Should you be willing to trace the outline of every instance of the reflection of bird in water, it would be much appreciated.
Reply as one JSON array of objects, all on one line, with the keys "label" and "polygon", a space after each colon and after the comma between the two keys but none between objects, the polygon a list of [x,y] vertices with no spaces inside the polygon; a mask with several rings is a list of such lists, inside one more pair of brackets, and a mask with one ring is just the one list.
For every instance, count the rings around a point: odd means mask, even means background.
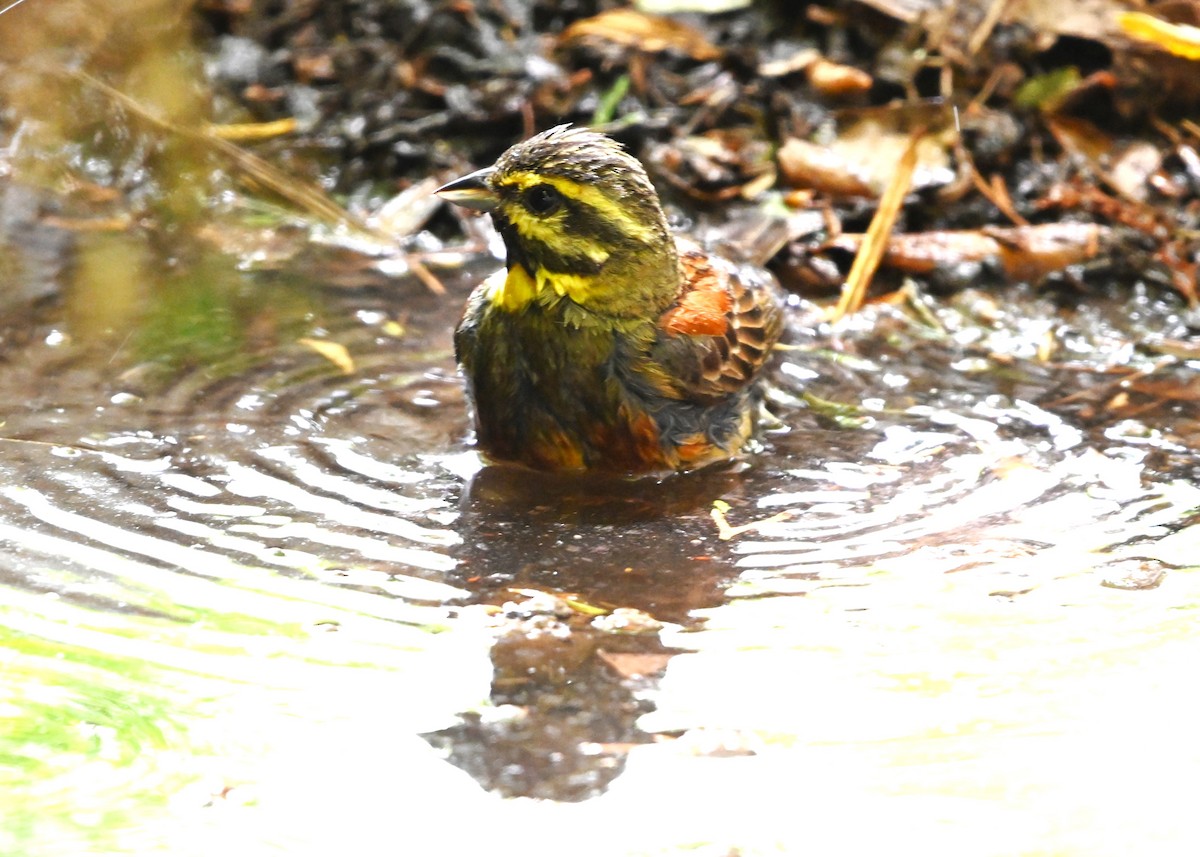
[{"label": "reflection of bird in water", "polygon": [[709,515],[714,498],[740,496],[747,474],[737,467],[714,467],[664,480],[649,478],[635,479],[601,473],[545,473],[532,480],[528,469],[509,465],[483,467],[466,485],[457,526],[464,543],[455,553],[467,585],[482,600],[504,599],[507,587],[577,592],[586,600],[603,605],[638,608],[667,621],[684,622],[691,611],[721,603],[723,578],[729,573],[726,545],[716,540],[716,529]]},{"label": "reflection of bird in water", "polygon": [[753,429],[754,383],[782,330],[783,317],[772,277],[758,268],[736,265],[670,233],[656,193],[640,163],[609,138],[591,131],[559,126],[512,147],[492,166],[445,185],[438,193],[454,203],[491,213],[507,247],[507,269],[486,280],[471,296],[454,342],[475,407],[478,445],[487,456],[545,470],[647,472],[691,469],[735,456]]},{"label": "reflection of bird in water", "polygon": [[623,772],[627,749],[653,739],[636,725],[650,706],[634,692],[665,667],[673,652],[659,639],[660,622],[693,624],[692,612],[720,604],[730,567],[713,554],[720,550],[708,512],[713,496],[736,495],[747,474],[737,467],[713,467],[663,480],[602,473],[545,473],[532,480],[528,468],[496,464],[479,470],[467,485],[456,527],[464,542],[455,552],[462,583],[475,601],[493,605],[489,621],[495,637],[490,653],[493,670],[490,698],[497,718],[466,711],[457,725],[424,737],[488,789],[503,795],[574,801],[595,797]]}]

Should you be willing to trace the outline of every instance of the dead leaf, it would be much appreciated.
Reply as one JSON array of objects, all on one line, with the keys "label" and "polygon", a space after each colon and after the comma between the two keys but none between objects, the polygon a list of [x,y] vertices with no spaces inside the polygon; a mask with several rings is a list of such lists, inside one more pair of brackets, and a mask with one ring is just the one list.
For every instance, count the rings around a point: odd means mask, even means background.
[{"label": "dead leaf", "polygon": [[331,362],[341,371],[345,374],[352,374],[356,368],[353,359],[346,348],[341,344],[327,340],[321,340],[309,338],[300,338],[298,342],[314,351]]},{"label": "dead leaf", "polygon": [[[1049,274],[1071,265],[1087,262],[1111,244],[1112,230],[1102,225],[1070,222],[1042,224],[1009,228],[995,227],[981,230],[939,231],[894,235],[889,238],[881,265],[907,273],[920,275],[970,262],[998,262],[1012,281],[1038,282]],[[828,246],[859,253],[864,241],[864,235],[844,234],[829,242]]]},{"label": "dead leaf", "polygon": [[665,14],[687,12],[693,12],[707,14],[719,14],[751,6],[752,0],[636,0],[635,5],[642,11],[650,13]]},{"label": "dead leaf", "polygon": [[864,171],[847,162],[845,158],[828,147],[796,138],[791,138],[781,147],[777,155],[780,169],[790,186],[821,191],[836,197],[872,197],[877,196],[876,189]]},{"label": "dead leaf", "polygon": [[822,58],[819,52],[811,48],[803,48],[781,59],[764,62],[758,66],[758,74],[765,77],[783,77],[788,75],[805,71],[810,65]]},{"label": "dead leaf", "polygon": [[647,14],[628,8],[618,8],[575,22],[565,29],[560,37],[562,43],[594,39],[649,53],[676,51],[699,61],[715,60],[721,56],[721,52],[697,30],[685,24],[666,18]]},{"label": "dead leaf", "polygon": [[596,654],[600,660],[618,674],[621,678],[628,679],[644,678],[658,675],[665,671],[668,662],[673,655],[668,653],[646,653],[612,652],[604,650],[598,650]]},{"label": "dead leaf", "polygon": [[1129,386],[1131,390],[1141,394],[1152,396],[1157,399],[1184,402],[1195,402],[1200,403],[1200,384],[1169,378],[1148,378],[1130,382]]},{"label": "dead leaf", "polygon": [[956,133],[952,112],[939,103],[918,103],[883,107],[839,111],[836,137],[824,145],[790,138],[777,153],[780,170],[788,186],[817,189],[836,197],[852,196],[878,198],[887,188],[916,129],[928,131],[918,144],[917,159],[911,179],[911,189],[943,187],[956,179],[949,150]]},{"label": "dead leaf", "polygon": [[855,67],[830,61],[820,57],[806,68],[806,74],[814,89],[826,96],[841,97],[862,94],[870,90],[874,82],[870,74]]},{"label": "dead leaf", "polygon": [[984,234],[997,240],[1000,246],[999,258],[1008,276],[1015,281],[1038,282],[1050,273],[1095,258],[1107,243],[1112,231],[1097,224],[1063,222],[1024,227],[984,229]]}]

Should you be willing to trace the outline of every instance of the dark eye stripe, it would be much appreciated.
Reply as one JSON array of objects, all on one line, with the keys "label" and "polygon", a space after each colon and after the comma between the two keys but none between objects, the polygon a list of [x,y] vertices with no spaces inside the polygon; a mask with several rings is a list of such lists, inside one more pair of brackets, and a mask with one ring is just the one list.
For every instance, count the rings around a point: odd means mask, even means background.
[{"label": "dark eye stripe", "polygon": [[585,255],[564,253],[535,238],[526,236],[522,239],[526,254],[534,265],[554,273],[567,273],[589,275],[599,273],[602,264]]},{"label": "dark eye stripe", "polygon": [[606,246],[619,245],[630,240],[626,234],[616,225],[605,219],[596,209],[582,202],[568,198],[564,203],[567,213],[564,223],[565,231],[569,234],[592,240]]}]

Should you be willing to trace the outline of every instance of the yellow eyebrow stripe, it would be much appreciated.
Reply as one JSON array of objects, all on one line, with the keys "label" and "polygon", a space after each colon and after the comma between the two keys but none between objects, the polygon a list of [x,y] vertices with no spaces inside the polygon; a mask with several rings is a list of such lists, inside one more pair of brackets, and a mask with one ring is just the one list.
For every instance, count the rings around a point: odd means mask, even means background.
[{"label": "yellow eyebrow stripe", "polygon": [[613,225],[628,237],[645,244],[654,244],[661,240],[655,229],[637,221],[618,203],[614,201],[593,185],[580,183],[558,176],[550,176],[529,172],[518,172],[504,177],[503,185],[515,187],[522,191],[538,184],[551,185],[566,197],[581,202],[598,212],[604,220]]}]

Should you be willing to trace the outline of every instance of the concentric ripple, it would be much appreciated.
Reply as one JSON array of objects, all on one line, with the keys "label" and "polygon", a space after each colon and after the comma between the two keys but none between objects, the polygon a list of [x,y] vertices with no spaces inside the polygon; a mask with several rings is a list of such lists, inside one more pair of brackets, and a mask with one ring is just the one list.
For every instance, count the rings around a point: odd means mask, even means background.
[{"label": "concentric ripple", "polygon": [[[463,295],[442,299],[415,288],[335,295],[321,316],[245,355],[164,367],[70,341],[52,312],[5,341],[11,371],[0,373],[0,398],[10,403],[0,444],[0,571],[10,685],[0,695],[0,721],[47,723],[41,731],[13,726],[20,771],[7,783],[29,825],[0,828],[0,850],[50,857],[68,853],[216,853],[241,837],[297,854],[345,847],[323,824],[334,804],[365,843],[389,839],[396,805],[468,806],[484,840],[515,811],[557,844],[586,827],[606,855],[705,840],[754,853],[813,853],[855,827],[858,802],[901,823],[883,795],[919,796],[950,826],[961,803],[957,771],[1023,784],[1019,795],[977,801],[974,819],[995,829],[1047,789],[1065,814],[1095,821],[1071,802],[1084,783],[1037,770],[1042,738],[1115,731],[1121,718],[1091,720],[1093,702],[1111,707],[1117,695],[1086,670],[1097,663],[1113,686],[1150,692],[1124,665],[1164,647],[1178,664],[1198,599],[1190,575],[1200,491],[1160,462],[1194,455],[1166,425],[1116,425],[1072,411],[1073,396],[1105,371],[1102,353],[1081,370],[1032,360],[1019,328],[1004,333],[1020,359],[995,358],[982,340],[922,329],[881,309],[839,332],[796,324],[768,405],[780,422],[742,464],[658,480],[558,478],[502,468],[481,469],[470,448],[467,412],[450,351],[450,333]],[[567,671],[562,687],[498,683],[489,655],[496,605],[541,591],[594,613],[632,607],[665,628],[649,653],[607,635],[585,681]],[[754,817],[783,768],[815,817],[809,825],[780,810],[748,831],[736,820]],[[438,845],[450,832],[435,818],[405,819],[405,834]],[[490,786],[553,800],[511,804],[482,792],[452,761]],[[661,682],[612,674],[636,661],[667,666]],[[997,855],[1041,843],[1037,830],[1016,827]],[[931,853],[966,853],[930,822]],[[651,838],[624,842],[614,816]],[[664,809],[663,794],[678,794],[687,812]],[[994,734],[1014,750],[996,762]],[[1026,331],[1040,338],[1051,325],[1042,317]],[[1064,853],[1084,835],[1068,824]],[[550,807],[581,799],[574,815]],[[438,732],[438,750],[416,737]],[[1181,360],[1172,379],[1197,369]]]}]

